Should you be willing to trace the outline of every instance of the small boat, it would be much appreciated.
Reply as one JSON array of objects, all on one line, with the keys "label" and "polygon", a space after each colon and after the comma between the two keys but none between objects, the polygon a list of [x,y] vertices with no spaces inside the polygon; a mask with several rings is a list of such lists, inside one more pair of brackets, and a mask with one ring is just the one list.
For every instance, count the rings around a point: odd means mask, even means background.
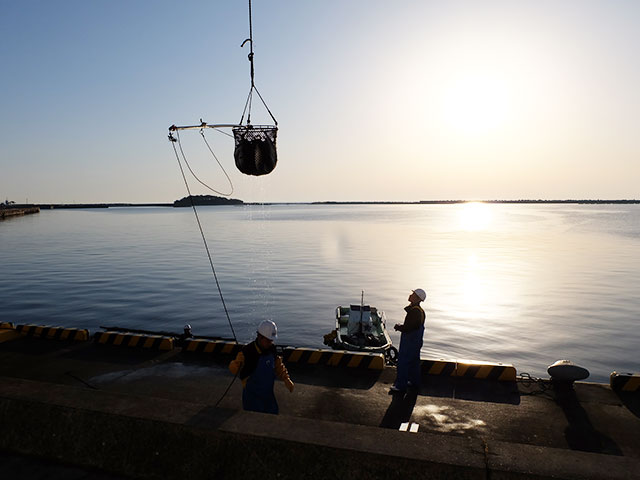
[{"label": "small boat", "polygon": [[324,336],[324,343],[334,349],[364,352],[369,353],[384,353],[388,363],[395,363],[397,356],[397,349],[393,347],[391,339],[386,329],[386,319],[384,313],[376,308],[368,305],[362,305],[337,306],[335,320],[335,330]]}]

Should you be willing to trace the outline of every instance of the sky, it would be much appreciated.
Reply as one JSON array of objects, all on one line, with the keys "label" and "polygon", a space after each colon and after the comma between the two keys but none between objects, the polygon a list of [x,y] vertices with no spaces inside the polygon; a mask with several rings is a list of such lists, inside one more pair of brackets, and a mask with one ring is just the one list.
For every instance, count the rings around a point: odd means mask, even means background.
[{"label": "sky", "polygon": [[[232,197],[249,202],[381,201],[528,199],[640,199],[640,2],[633,0],[562,0],[510,1],[252,0],[256,85],[278,122],[278,165],[271,174],[259,177],[244,176],[235,168],[232,138],[210,129],[207,138],[234,186]],[[171,202],[187,194],[167,131],[169,125],[239,123],[250,86],[248,45],[240,46],[249,35],[247,1],[94,0],[22,1],[0,0],[0,92],[0,199],[34,203]],[[196,131],[183,131],[180,138],[188,160],[200,179],[223,194],[231,190],[225,176]],[[252,123],[272,123],[260,102],[253,102]],[[190,177],[193,194],[212,194]]]}]

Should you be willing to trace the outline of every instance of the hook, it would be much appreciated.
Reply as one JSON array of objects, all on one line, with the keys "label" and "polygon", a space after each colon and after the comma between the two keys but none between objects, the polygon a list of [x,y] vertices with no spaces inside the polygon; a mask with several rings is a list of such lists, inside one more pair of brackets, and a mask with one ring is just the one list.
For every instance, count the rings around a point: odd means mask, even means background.
[{"label": "hook", "polygon": [[252,45],[252,41],[249,37],[248,39],[244,40],[242,44],[241,43],[241,47],[245,47],[244,46],[247,42],[251,42]]}]

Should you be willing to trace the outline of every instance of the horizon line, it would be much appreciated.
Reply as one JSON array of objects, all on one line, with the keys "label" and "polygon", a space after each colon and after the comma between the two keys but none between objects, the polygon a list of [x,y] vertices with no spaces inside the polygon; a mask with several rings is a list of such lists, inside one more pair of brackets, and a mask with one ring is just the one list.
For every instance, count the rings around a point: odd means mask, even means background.
[{"label": "horizon line", "polygon": [[[477,199],[452,199],[450,200],[419,200],[415,201],[381,200],[366,201],[360,200],[332,200],[310,201],[285,201],[251,202],[240,201],[245,205],[319,205],[324,204],[335,205],[356,204],[361,205],[372,204],[449,204],[472,203],[544,203],[548,204],[559,203],[598,204],[640,204],[640,199],[487,199],[483,200]],[[68,207],[83,208],[117,206],[125,207],[146,206],[173,206],[175,202],[83,202],[63,203],[48,202],[26,203],[1,203],[0,207],[6,208],[39,207]],[[240,200],[226,197],[216,197],[228,200]],[[207,195],[195,195],[195,197]]]}]

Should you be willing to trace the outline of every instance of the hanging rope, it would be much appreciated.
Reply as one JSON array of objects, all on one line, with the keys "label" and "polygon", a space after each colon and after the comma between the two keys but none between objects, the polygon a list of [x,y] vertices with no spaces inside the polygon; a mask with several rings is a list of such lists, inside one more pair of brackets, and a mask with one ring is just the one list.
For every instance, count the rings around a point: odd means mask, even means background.
[{"label": "hanging rope", "polygon": [[224,298],[217,276],[212,258],[197,211],[186,177],[175,143],[179,145],[181,152],[182,150],[179,140],[179,134],[177,134],[177,142],[173,141],[171,142],[176,156],[185,186],[187,190],[192,208],[198,225],[205,248],[213,275],[218,291],[225,313],[227,319],[235,341],[237,344],[237,339]]},{"label": "hanging rope", "polygon": [[[178,143],[179,148],[185,162],[196,179],[204,185],[195,175],[189,166],[181,146],[178,130],[175,137],[170,132],[169,139],[172,144],[174,151],[190,201],[201,235],[209,261],[211,269],[218,291],[235,343],[238,343],[237,339],[223,295],[209,248],[203,230],[184,170],[181,163],[175,144]],[[227,394],[235,381],[239,372],[237,372],[231,380],[225,390],[214,405],[216,409]],[[218,160],[206,141],[202,129],[201,130],[202,136],[214,157]],[[233,192],[233,184],[232,189]]]},{"label": "hanging rope", "polygon": [[[232,182],[229,176],[211,147],[208,142],[205,136],[203,128],[202,130],[201,128],[200,133],[205,144],[212,155],[220,167],[227,179],[229,183],[231,190],[228,194],[217,192],[221,195],[225,196],[229,196],[234,192],[234,187]],[[216,191],[209,187],[207,187],[211,190]]]},{"label": "hanging rope", "polygon": [[[204,134],[204,130],[201,128],[200,133],[206,146],[220,167],[227,179],[230,187],[230,193],[224,193],[214,189],[200,179],[195,173],[191,167],[187,159],[182,147],[178,131],[176,131],[176,137],[170,136],[169,138],[172,142],[172,144],[177,143],[182,157],[188,169],[195,179],[202,185],[214,193],[224,196],[230,196],[234,190],[233,184],[229,176],[209,144]],[[174,149],[175,151],[175,144]]]}]

